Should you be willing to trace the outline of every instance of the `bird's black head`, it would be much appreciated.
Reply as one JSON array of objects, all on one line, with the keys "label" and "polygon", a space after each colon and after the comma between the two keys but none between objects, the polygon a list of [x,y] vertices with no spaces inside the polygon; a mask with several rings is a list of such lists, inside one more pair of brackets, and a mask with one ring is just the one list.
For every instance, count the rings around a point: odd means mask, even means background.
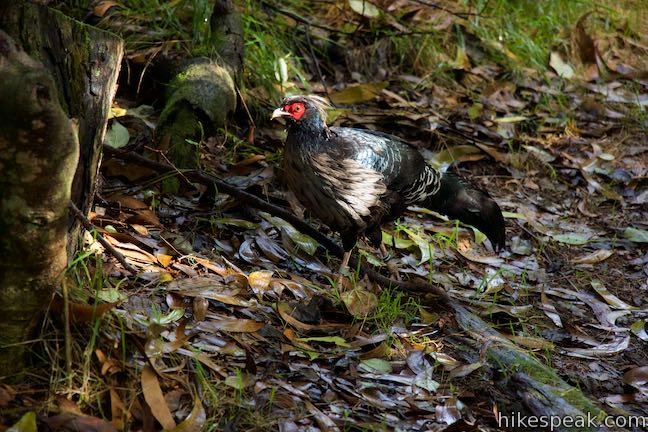
[{"label": "bird's black head", "polygon": [[320,97],[311,95],[306,96],[301,95],[284,98],[280,107],[274,110],[271,119],[282,117],[287,120],[289,127],[312,128],[326,128],[325,119],[326,121],[326,109],[330,106],[326,100]]}]

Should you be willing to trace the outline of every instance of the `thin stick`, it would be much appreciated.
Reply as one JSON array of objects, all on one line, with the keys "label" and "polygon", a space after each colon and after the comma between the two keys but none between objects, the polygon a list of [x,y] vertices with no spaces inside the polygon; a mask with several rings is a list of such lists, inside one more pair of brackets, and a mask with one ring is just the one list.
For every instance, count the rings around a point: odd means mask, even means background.
[{"label": "thin stick", "polygon": [[125,257],[118,251],[100,234],[96,232],[96,228],[76,206],[72,201],[69,205],[70,210],[74,213],[75,217],[79,220],[86,230],[90,232],[95,231],[97,240],[101,243],[108,253],[115,257],[120,262],[124,268],[126,270],[133,275],[137,275],[137,270],[127,262]]}]

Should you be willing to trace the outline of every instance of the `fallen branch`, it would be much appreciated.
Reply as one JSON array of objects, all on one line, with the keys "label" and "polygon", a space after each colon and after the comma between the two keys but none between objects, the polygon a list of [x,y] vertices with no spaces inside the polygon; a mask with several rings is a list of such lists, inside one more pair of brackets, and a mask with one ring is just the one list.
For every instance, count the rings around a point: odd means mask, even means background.
[{"label": "fallen branch", "polygon": [[[267,212],[288,222],[301,232],[312,237],[330,252],[339,258],[343,255],[344,250],[338,243],[323,234],[311,225],[300,219],[291,212],[281,207],[269,203],[263,199],[240,189],[215,176],[196,170],[181,170],[171,165],[162,163],[152,160],[133,152],[120,151],[104,145],[104,153],[108,156],[116,158],[148,168],[162,174],[174,172],[186,179],[209,186],[214,185],[218,191],[235,197],[240,201],[250,206]],[[426,283],[397,281],[389,278],[370,268],[365,264],[361,264],[361,272],[367,275],[369,279],[383,286],[389,286],[416,293],[430,293],[438,296],[441,302],[449,301],[447,294],[441,287]],[[350,263],[352,268],[357,267],[358,259],[353,256]]]}]

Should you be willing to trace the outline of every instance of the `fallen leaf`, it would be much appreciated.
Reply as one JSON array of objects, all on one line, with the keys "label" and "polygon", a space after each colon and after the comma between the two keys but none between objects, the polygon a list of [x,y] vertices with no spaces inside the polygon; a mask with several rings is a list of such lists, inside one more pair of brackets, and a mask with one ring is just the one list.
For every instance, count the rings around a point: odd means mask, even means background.
[{"label": "fallen leaf", "polygon": [[589,242],[591,236],[586,234],[578,233],[562,233],[560,234],[550,234],[551,238],[559,242],[572,245],[581,245],[585,244]]},{"label": "fallen leaf", "polygon": [[373,4],[366,0],[349,0],[349,5],[353,11],[367,18],[377,18],[380,14],[380,10]]},{"label": "fallen leaf", "polygon": [[350,85],[342,90],[329,95],[331,102],[338,104],[352,104],[365,102],[373,100],[381,91],[387,87],[388,82],[373,83],[369,83]]},{"label": "fallen leaf", "polygon": [[378,358],[369,358],[371,359],[362,360],[358,365],[358,370],[362,372],[376,373],[380,374],[381,373],[387,374],[392,372],[393,368],[390,362],[386,360]]},{"label": "fallen leaf", "polygon": [[309,342],[316,341],[314,342],[332,343],[339,347],[344,348],[348,348],[352,346],[340,336],[321,336],[323,337],[318,337],[298,338],[297,340],[305,342]]},{"label": "fallen leaf", "polygon": [[311,255],[315,253],[319,243],[311,237],[300,232],[289,223],[280,218],[272,216],[269,214],[264,212],[260,212],[260,215],[278,229],[286,233],[291,240],[296,244],[298,248]]},{"label": "fallen leaf", "polygon": [[576,357],[592,358],[612,356],[620,353],[624,351],[628,348],[630,339],[629,335],[624,337],[620,337],[609,343],[605,344],[601,344],[592,348],[567,348],[563,349],[563,352],[568,355]]},{"label": "fallen leaf", "polygon": [[559,53],[552,51],[550,55],[550,60],[549,64],[560,77],[567,79],[572,79],[574,76],[574,70],[569,64],[564,61]]},{"label": "fallen leaf", "polygon": [[648,231],[640,229],[629,227],[624,230],[624,237],[632,242],[637,243],[648,243]]},{"label": "fallen leaf", "polygon": [[503,259],[496,256],[479,254],[475,249],[466,249],[457,247],[457,252],[465,258],[471,261],[476,262],[483,264],[495,266],[501,265],[504,261]]},{"label": "fallen leaf", "polygon": [[648,341],[648,334],[645,329],[646,321],[642,320],[636,320],[630,327],[631,331],[639,338],[644,341]]},{"label": "fallen leaf", "polygon": [[528,120],[528,117],[524,116],[505,116],[507,117],[502,117],[493,119],[494,122],[499,123],[515,123],[524,121]]},{"label": "fallen leaf", "polygon": [[36,423],[36,415],[34,411],[28,411],[14,424],[5,431],[8,432],[37,432],[38,430]]},{"label": "fallen leaf", "polygon": [[199,432],[204,430],[204,426],[206,421],[206,413],[201,401],[200,397],[196,394],[194,398],[194,406],[192,410],[186,418],[179,424],[176,427],[164,432]]},{"label": "fallen leaf", "polygon": [[261,271],[254,271],[248,275],[248,282],[250,287],[255,294],[260,297],[268,290],[271,279],[272,279],[273,271],[263,270]]},{"label": "fallen leaf", "polygon": [[110,147],[117,149],[123,147],[127,145],[130,139],[130,135],[128,129],[122,125],[118,122],[113,120],[111,125],[106,132],[105,136],[104,143]]},{"label": "fallen leaf", "polygon": [[[70,320],[73,322],[90,322],[99,317],[100,317],[121,303],[119,302],[114,302],[112,303],[105,303],[93,305],[89,304],[69,303]],[[62,315],[64,308],[63,298],[56,296],[54,296],[51,303],[50,311]]]},{"label": "fallen leaf", "polygon": [[594,264],[605,260],[613,254],[612,250],[601,249],[587,254],[574,259],[572,263],[579,264]]},{"label": "fallen leaf", "polygon": [[453,369],[449,372],[448,379],[451,380],[454,378],[458,378],[467,376],[484,365],[482,362],[476,362],[471,364],[463,365],[459,366]]},{"label": "fallen leaf", "polygon": [[628,304],[612,294],[608,291],[600,280],[594,278],[590,283],[593,288],[608,304],[614,308],[618,309],[627,310],[639,309]]},{"label": "fallen leaf", "polygon": [[232,332],[239,333],[251,333],[260,330],[265,324],[265,323],[253,320],[243,319],[227,318],[229,319],[214,320],[202,322],[197,326],[200,330]]},{"label": "fallen leaf", "polygon": [[341,299],[344,304],[351,315],[357,318],[363,318],[375,311],[378,304],[378,297],[373,293],[361,288],[358,288],[345,292],[341,295]]},{"label": "fallen leaf", "polygon": [[641,366],[628,370],[623,376],[623,383],[630,385],[638,389],[642,389],[647,390],[646,386],[648,383],[648,366]]},{"label": "fallen leaf", "polygon": [[154,417],[165,429],[172,429],[176,427],[176,423],[163,395],[157,375],[149,365],[145,365],[142,371],[141,377],[142,389],[145,401],[149,406]]}]

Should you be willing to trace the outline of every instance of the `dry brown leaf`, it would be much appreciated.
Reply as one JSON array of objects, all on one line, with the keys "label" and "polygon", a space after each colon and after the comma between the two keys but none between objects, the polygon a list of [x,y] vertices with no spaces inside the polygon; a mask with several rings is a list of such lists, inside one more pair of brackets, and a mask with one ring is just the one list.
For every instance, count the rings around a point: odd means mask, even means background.
[{"label": "dry brown leaf", "polygon": [[226,378],[229,375],[225,367],[218,364],[212,360],[207,354],[180,348],[177,352],[183,355],[197,360],[215,372],[219,374],[222,378]]},{"label": "dry brown leaf", "polygon": [[574,71],[572,67],[568,63],[564,61],[562,57],[558,52],[552,51],[550,54],[550,60],[549,65],[556,73],[559,76],[566,79],[572,79],[574,76]]},{"label": "dry brown leaf", "polygon": [[554,349],[554,344],[551,342],[542,338],[525,336],[515,335],[507,335],[508,339],[513,341],[517,344],[522,346],[526,348],[540,350],[550,350],[550,351]]},{"label": "dry brown leaf", "polygon": [[149,365],[145,365],[142,371],[141,379],[143,395],[146,402],[150,408],[153,415],[158,422],[166,429],[171,429],[176,427],[176,423],[163,395],[157,375]]},{"label": "dry brown leaf", "polygon": [[282,319],[286,321],[289,324],[298,329],[307,331],[314,330],[328,331],[333,330],[337,330],[342,328],[349,327],[345,324],[321,324],[315,325],[307,324],[297,320],[290,315],[294,309],[290,304],[286,303],[277,303],[277,309]]},{"label": "dry brown leaf", "polygon": [[573,52],[578,58],[583,65],[589,65],[593,64],[596,65],[597,57],[595,42],[592,37],[588,34],[586,26],[587,19],[591,14],[593,12],[587,12],[580,17],[577,21],[572,36],[572,48]]},{"label": "dry brown leaf", "polygon": [[167,432],[198,432],[202,431],[206,421],[206,413],[203,406],[199,396],[196,394],[194,397],[194,406],[192,410],[188,416],[179,424],[174,428]]},{"label": "dry brown leaf", "polygon": [[503,259],[496,256],[479,254],[475,249],[466,249],[457,247],[457,252],[465,258],[471,261],[483,264],[495,266],[499,266],[504,263]]},{"label": "dry brown leaf", "polygon": [[378,298],[374,293],[361,288],[356,288],[349,291],[345,292],[340,296],[350,314],[356,318],[362,318],[367,316],[375,311],[378,304]]},{"label": "dry brown leaf", "polygon": [[201,258],[197,257],[192,257],[196,262],[204,267],[209,270],[221,276],[224,276],[228,274],[228,269],[223,266],[218,265],[206,259]]},{"label": "dry brown leaf", "polygon": [[163,254],[158,254],[154,256],[156,256],[157,260],[162,266],[166,268],[170,265],[173,258],[172,256]]},{"label": "dry brown leaf", "polygon": [[268,289],[271,279],[272,279],[273,271],[262,270],[251,272],[247,277],[249,285],[253,292],[260,298],[261,298]]},{"label": "dry brown leaf", "polygon": [[117,432],[113,425],[99,418],[91,416],[64,413],[54,416],[40,418],[50,430],[80,431],[97,432]]},{"label": "dry brown leaf", "polygon": [[107,13],[109,9],[115,6],[118,6],[118,3],[113,1],[106,0],[102,1],[101,1],[94,6],[93,11],[94,15],[98,17],[103,17]]},{"label": "dry brown leaf", "polygon": [[115,363],[110,357],[107,357],[101,349],[96,349],[95,354],[98,360],[101,364],[101,374],[104,375],[117,373],[123,370],[118,366]]},{"label": "dry brown leaf", "polygon": [[240,333],[249,333],[259,331],[265,324],[265,323],[247,319],[226,318],[228,319],[217,320],[213,320],[206,322],[199,323],[198,329],[205,331],[222,331]]},{"label": "dry brown leaf", "polygon": [[163,226],[155,213],[151,210],[147,204],[133,197],[116,194],[109,197],[110,202],[119,204],[123,211],[133,214],[126,217],[126,222],[147,224],[159,227]]},{"label": "dry brown leaf", "polygon": [[192,307],[194,319],[197,321],[201,321],[205,320],[207,313],[209,305],[208,300],[201,296],[197,296],[193,298]]},{"label": "dry brown leaf", "polygon": [[[104,303],[96,305],[92,305],[76,303],[69,303],[70,319],[73,322],[89,322],[101,316],[121,303],[119,302],[114,302],[110,303]],[[50,313],[62,314],[64,309],[63,299],[57,296],[55,296],[52,300],[50,307]]]},{"label": "dry brown leaf", "polygon": [[611,250],[601,249],[596,251],[586,254],[574,259],[572,262],[576,264],[593,264],[598,263],[605,260],[611,256],[615,253]]},{"label": "dry brown leaf", "polygon": [[383,342],[374,348],[368,351],[361,354],[360,357],[361,360],[365,360],[371,358],[384,358],[388,356],[391,350],[389,345]]},{"label": "dry brown leaf", "polygon": [[340,430],[332,420],[320,410],[313,405],[309,400],[303,400],[304,404],[306,408],[314,417],[318,425],[322,431],[327,432],[337,432]]},{"label": "dry brown leaf", "polygon": [[118,430],[124,430],[124,420],[130,417],[129,411],[119,396],[118,392],[115,389],[111,387],[110,390],[111,420],[111,423],[113,427]]}]

